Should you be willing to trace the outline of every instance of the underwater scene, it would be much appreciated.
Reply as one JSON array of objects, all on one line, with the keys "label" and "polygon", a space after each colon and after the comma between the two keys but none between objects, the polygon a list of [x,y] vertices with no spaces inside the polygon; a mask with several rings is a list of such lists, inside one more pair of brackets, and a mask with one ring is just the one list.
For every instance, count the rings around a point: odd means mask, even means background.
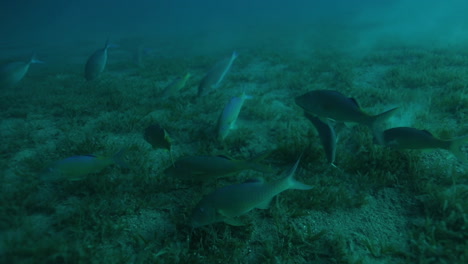
[{"label": "underwater scene", "polygon": [[311,263],[415,263],[468,264],[468,87],[468,1],[383,0],[379,1],[314,0],[308,1],[250,0],[226,1],[204,0],[90,0],[1,1],[0,7],[0,263],[265,263],[288,264]]}]

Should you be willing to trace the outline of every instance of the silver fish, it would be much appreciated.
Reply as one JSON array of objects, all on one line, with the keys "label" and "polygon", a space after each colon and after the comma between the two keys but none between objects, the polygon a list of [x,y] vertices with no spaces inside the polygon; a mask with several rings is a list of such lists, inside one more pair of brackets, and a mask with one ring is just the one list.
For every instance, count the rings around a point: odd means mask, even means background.
[{"label": "silver fish", "polygon": [[31,64],[44,63],[44,62],[37,59],[34,53],[28,62],[14,62],[8,63],[0,67],[0,88],[8,88],[12,87],[22,80],[28,71]]},{"label": "silver fish", "polygon": [[209,93],[213,89],[218,88],[220,84],[226,75],[229,71],[234,61],[238,56],[237,52],[234,51],[230,57],[222,60],[215,64],[211,69],[204,77],[200,83],[198,89],[198,97],[204,96]]},{"label": "silver fish", "polygon": [[234,225],[239,225],[235,218],[236,217],[243,215],[256,208],[263,209],[268,208],[269,204],[274,197],[284,191],[289,189],[308,190],[314,187],[299,182],[294,179],[294,175],[299,163],[300,159],[298,160],[290,171],[287,176],[279,180],[269,183],[259,180],[250,180],[240,184],[231,185],[217,190],[209,194],[202,199],[194,209],[191,219],[191,223],[194,228],[219,222],[223,222]]},{"label": "silver fish", "polygon": [[124,162],[123,157],[125,150],[124,148],[112,157],[104,156],[89,155],[75,156],[69,157],[62,160],[57,161],[50,166],[46,171],[42,173],[40,177],[44,180],[60,180],[58,179],[75,181],[76,180],[82,180],[87,175],[93,173],[97,173],[101,171],[105,168],[113,164],[116,164],[124,168],[128,168],[127,164]]},{"label": "silver fish", "polygon": [[223,111],[218,119],[217,126],[217,135],[219,141],[223,141],[228,134],[230,130],[234,128],[239,114],[245,100],[253,97],[248,95],[246,95],[244,91],[239,97],[233,97],[228,103],[223,110]]}]

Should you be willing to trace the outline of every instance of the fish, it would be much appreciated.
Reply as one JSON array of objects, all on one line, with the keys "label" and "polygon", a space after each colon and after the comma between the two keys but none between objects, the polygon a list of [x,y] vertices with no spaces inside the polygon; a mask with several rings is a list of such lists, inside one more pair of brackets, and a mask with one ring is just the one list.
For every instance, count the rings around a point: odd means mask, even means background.
[{"label": "fish", "polygon": [[269,155],[269,152],[261,155],[251,160],[237,160],[224,156],[187,156],[179,159],[171,166],[167,168],[164,172],[167,176],[180,179],[201,182],[205,182],[219,178],[229,176],[240,172],[244,170],[255,170],[255,171],[271,173],[271,168],[265,165],[260,164],[259,162]]},{"label": "fish", "polygon": [[85,66],[85,77],[87,81],[90,81],[96,79],[104,70],[106,66],[108,57],[108,48],[114,46],[109,43],[109,39],[108,39],[105,44],[104,48],[99,49],[92,54],[88,59]]},{"label": "fish", "polygon": [[99,172],[111,165],[116,164],[121,167],[128,168],[128,165],[124,162],[123,157],[126,149],[122,149],[113,156],[112,157],[104,156],[91,155],[72,156],[55,162],[44,171],[40,176],[43,180],[51,181],[64,180],[75,181],[84,179],[89,174]]},{"label": "fish", "polygon": [[41,64],[45,62],[37,59],[35,54],[33,54],[28,62],[11,62],[1,66],[0,69],[0,88],[10,88],[14,86],[23,79],[28,71],[31,64]]},{"label": "fish", "polygon": [[[399,149],[444,149],[450,151],[461,163],[468,163],[468,159],[461,149],[464,144],[468,144],[468,136],[465,136],[454,139],[446,140],[439,139],[433,136],[433,134],[426,130],[421,130],[409,127],[397,127],[388,129],[383,132],[383,146]],[[379,144],[378,140],[374,140],[375,143]]]},{"label": "fish", "polygon": [[174,96],[178,92],[185,86],[187,81],[191,76],[190,72],[189,74],[188,72],[184,77],[175,79],[175,80],[168,85],[163,91],[160,97],[161,98],[168,98]]},{"label": "fish", "polygon": [[294,176],[300,161],[300,157],[284,178],[268,183],[261,179],[252,179],[239,184],[231,185],[218,189],[202,198],[200,202],[195,207],[192,213],[191,220],[191,227],[196,228],[215,223],[222,222],[232,225],[242,225],[236,218],[245,214],[256,208],[263,209],[267,209],[272,199],[277,195],[288,189],[308,190],[314,187],[295,180]]},{"label": "fish", "polygon": [[383,141],[382,136],[382,132],[380,128],[381,124],[394,114],[394,111],[399,107],[395,107],[382,113],[375,115],[368,114],[362,110],[355,99],[347,97],[339,92],[332,90],[313,90],[295,98],[295,103],[303,109],[307,113],[339,122],[350,122],[365,125],[371,128],[375,137],[379,142]]},{"label": "fish", "polygon": [[214,65],[204,77],[201,81],[198,87],[198,92],[197,96],[199,97],[207,95],[212,89],[217,89],[224,78],[229,71],[233,63],[238,56],[238,52],[234,51],[231,56],[220,61]]},{"label": "fish", "polygon": [[217,126],[217,137],[220,142],[224,140],[228,134],[230,130],[235,128],[235,124],[241,109],[246,99],[251,99],[253,96],[246,95],[245,91],[238,97],[232,97],[228,103],[227,103],[218,119]]},{"label": "fish", "polygon": [[170,138],[168,133],[167,132],[161,125],[157,124],[153,124],[149,126],[144,130],[144,139],[155,149],[162,148],[170,151],[171,149],[171,138]]},{"label": "fish", "polygon": [[312,122],[318,133],[328,162],[332,166],[336,167],[335,163],[334,165],[336,154],[336,150],[337,136],[334,127],[327,122],[324,122],[317,117],[306,112],[304,114],[307,119]]}]

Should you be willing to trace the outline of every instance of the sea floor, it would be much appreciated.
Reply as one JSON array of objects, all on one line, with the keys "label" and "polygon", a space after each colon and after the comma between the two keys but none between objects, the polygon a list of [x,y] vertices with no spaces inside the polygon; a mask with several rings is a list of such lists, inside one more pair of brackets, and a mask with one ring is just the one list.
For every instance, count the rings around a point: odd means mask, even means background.
[{"label": "sea floor", "polygon": [[[397,106],[397,113],[386,123],[386,127],[407,126],[428,130],[437,138],[450,139],[468,135],[468,48],[430,48],[400,45],[396,46],[377,46],[357,55],[332,49],[311,51],[299,56],[286,51],[244,47],[221,86],[205,97],[196,98],[198,84],[205,73],[218,60],[232,53],[228,49],[210,54],[160,54],[146,57],[140,66],[133,64],[129,53],[120,49],[110,50],[107,68],[97,80],[87,82],[82,75],[87,53],[62,62],[57,54],[49,64],[33,65],[27,76],[14,88],[0,90],[0,156],[0,262],[7,263],[387,263],[468,263],[468,166],[459,161],[447,150],[395,150],[374,144],[369,128],[358,125],[340,126],[335,167],[328,165],[316,131],[294,102],[295,97],[311,90],[322,89],[335,90],[355,99],[366,113],[376,114]],[[191,212],[203,196],[220,187],[260,177],[273,182],[292,166],[303,152],[296,179],[315,187],[310,191],[288,190],[277,196],[267,210],[254,210],[241,217],[244,226],[232,226],[221,223],[194,229],[189,225]],[[251,159],[267,151],[272,151],[263,163],[271,165],[272,175],[248,170],[230,177],[201,183],[167,177],[163,170],[172,165],[172,160],[187,155],[225,155],[238,159]],[[71,156],[89,154],[111,156],[121,149],[126,149],[125,160],[129,169],[114,165],[78,181],[48,181],[41,178],[42,172],[55,161]],[[253,97],[245,102],[236,127],[222,143],[216,141],[216,122],[224,106],[231,97],[240,95],[244,91]],[[143,139],[143,129],[154,123],[162,124],[172,139],[172,150],[154,149]],[[172,98],[161,99],[160,94],[166,85],[189,72],[192,76],[185,88]],[[462,150],[468,156],[466,143]]]}]

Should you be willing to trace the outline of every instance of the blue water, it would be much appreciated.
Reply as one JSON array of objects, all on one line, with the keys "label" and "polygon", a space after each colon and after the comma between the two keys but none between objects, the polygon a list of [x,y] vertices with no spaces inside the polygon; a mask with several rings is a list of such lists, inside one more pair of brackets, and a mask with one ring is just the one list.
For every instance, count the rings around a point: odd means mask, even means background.
[{"label": "blue water", "polygon": [[[386,37],[399,38],[403,41],[434,41],[444,44],[451,44],[466,40],[465,34],[468,29],[468,23],[464,15],[468,5],[464,0],[433,1],[416,0],[412,1],[397,0],[373,1],[340,1],[336,0],[304,1],[295,0],[285,1],[242,0],[238,1],[196,1],[186,0],[162,1],[138,0],[130,2],[123,0],[74,1],[71,3],[59,0],[51,1],[19,1],[5,0],[0,3],[0,33],[2,37],[0,47],[9,47],[14,46],[37,50],[64,42],[70,46],[69,55],[84,41],[109,37],[116,39],[131,35],[137,35],[152,39],[165,39],[170,36],[208,39],[217,43],[228,36],[233,41],[255,45],[257,34],[274,42],[294,43],[314,33],[326,34],[334,30],[352,32],[352,39],[347,40],[346,45],[357,45],[361,42],[373,42]],[[315,36],[308,44],[321,40],[320,36]],[[2,53],[2,59],[7,55]]]}]

